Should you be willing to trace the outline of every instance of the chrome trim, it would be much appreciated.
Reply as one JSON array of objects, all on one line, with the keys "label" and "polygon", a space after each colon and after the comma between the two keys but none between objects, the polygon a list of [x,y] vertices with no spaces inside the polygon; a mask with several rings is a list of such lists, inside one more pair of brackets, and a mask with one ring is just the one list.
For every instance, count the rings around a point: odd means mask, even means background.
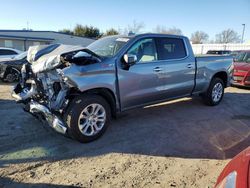
[{"label": "chrome trim", "polygon": [[58,132],[62,134],[66,134],[67,128],[63,121],[57,116],[50,111],[47,107],[36,102],[32,101],[29,106],[30,106],[30,113],[34,114],[37,113],[42,113],[49,125],[51,127]]},{"label": "chrome trim", "polygon": [[17,100],[17,101],[21,100],[25,100],[31,97],[36,94],[37,94],[37,90],[36,85],[33,79],[31,83],[31,87],[30,89],[26,88],[23,89],[21,93],[17,94],[13,91],[15,90],[12,91],[11,96]]}]

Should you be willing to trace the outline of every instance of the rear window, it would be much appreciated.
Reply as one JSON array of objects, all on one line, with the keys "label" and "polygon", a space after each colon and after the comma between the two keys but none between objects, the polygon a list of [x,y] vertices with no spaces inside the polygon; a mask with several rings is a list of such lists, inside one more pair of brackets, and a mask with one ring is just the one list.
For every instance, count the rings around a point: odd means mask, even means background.
[{"label": "rear window", "polygon": [[186,52],[185,46],[183,40],[178,38],[158,38],[157,40],[158,52],[159,52],[158,56],[159,60],[165,60],[178,59],[186,57],[187,53]]},{"label": "rear window", "polygon": [[0,55],[14,55],[18,53],[16,52],[11,50],[7,50],[4,49],[0,50]]}]

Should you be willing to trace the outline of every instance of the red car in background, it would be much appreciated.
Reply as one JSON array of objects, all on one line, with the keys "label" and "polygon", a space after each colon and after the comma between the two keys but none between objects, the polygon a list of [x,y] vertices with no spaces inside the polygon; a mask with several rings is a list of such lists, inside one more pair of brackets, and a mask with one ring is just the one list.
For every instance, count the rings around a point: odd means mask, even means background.
[{"label": "red car in background", "polygon": [[232,159],[226,166],[221,173],[217,180],[217,182],[215,186],[215,188],[250,188],[250,147],[248,147],[248,148],[244,150]]},{"label": "red car in background", "polygon": [[232,85],[236,85],[250,87],[250,50],[248,51],[241,51],[234,59],[234,66],[233,81]]}]

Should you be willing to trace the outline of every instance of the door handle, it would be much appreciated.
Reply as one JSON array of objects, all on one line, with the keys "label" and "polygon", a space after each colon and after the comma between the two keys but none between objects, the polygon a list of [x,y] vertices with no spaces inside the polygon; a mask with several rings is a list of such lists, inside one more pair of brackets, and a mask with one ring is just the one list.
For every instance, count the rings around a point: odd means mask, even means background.
[{"label": "door handle", "polygon": [[191,69],[189,68],[193,68],[193,65],[192,64],[188,64],[187,67],[187,68]]},{"label": "door handle", "polygon": [[164,69],[160,67],[156,67],[153,69],[155,72],[159,72],[163,70]]}]

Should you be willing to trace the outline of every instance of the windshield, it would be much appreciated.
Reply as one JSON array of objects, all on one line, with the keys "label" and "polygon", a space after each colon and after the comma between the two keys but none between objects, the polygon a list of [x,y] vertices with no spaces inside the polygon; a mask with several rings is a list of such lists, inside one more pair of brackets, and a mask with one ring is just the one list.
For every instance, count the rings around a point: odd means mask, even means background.
[{"label": "windshield", "polygon": [[27,52],[22,52],[24,53],[21,53],[15,56],[13,59],[19,60],[25,58],[26,58],[27,54]]},{"label": "windshield", "polygon": [[238,54],[234,60],[236,62],[246,62],[250,63],[250,52],[242,52]]},{"label": "windshield", "polygon": [[127,37],[111,36],[113,37],[106,37],[98,40],[94,42],[88,46],[87,45],[87,49],[91,50],[93,52],[98,55],[102,57],[111,57],[117,54],[117,53],[129,40],[129,38]]}]

